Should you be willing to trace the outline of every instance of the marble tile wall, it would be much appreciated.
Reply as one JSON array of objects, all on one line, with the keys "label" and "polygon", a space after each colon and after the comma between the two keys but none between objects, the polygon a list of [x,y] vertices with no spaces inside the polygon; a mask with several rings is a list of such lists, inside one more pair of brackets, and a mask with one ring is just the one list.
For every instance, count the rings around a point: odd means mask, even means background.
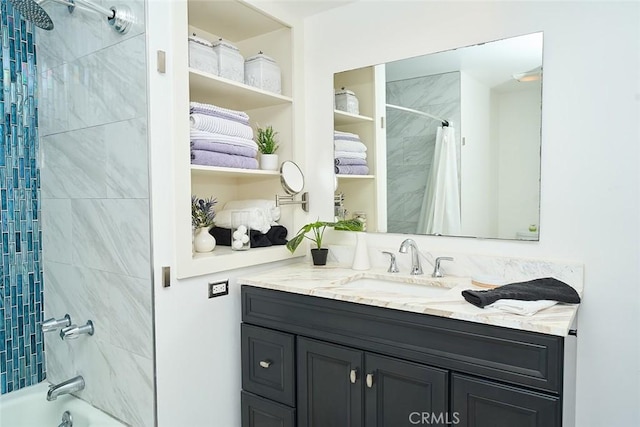
[{"label": "marble tile wall", "polygon": [[0,233],[0,395],[40,382],[45,378],[44,345],[41,327],[43,307],[40,201],[40,175],[38,162],[37,81],[34,26],[25,22],[6,0],[1,0],[0,5],[0,62],[2,69],[0,76],[0,205],[1,228]]},{"label": "marble tile wall", "polygon": [[[387,202],[388,232],[397,233],[416,233],[420,213],[427,181],[431,168],[435,147],[435,138],[439,122],[419,115],[387,108]],[[415,109],[448,119],[460,125],[460,73],[446,73],[437,75],[407,79],[387,83],[386,90],[387,103]],[[458,144],[460,138],[457,134]]]},{"label": "marble tile wall", "polygon": [[86,387],[78,396],[129,425],[154,426],[154,370],[148,159],[145,32],[143,0],[130,1],[102,1],[102,6],[128,6],[138,19],[127,35],[118,35],[100,15],[78,9],[71,15],[63,5],[46,3],[45,7],[54,21],[55,29],[49,32],[38,30],[41,87],[40,102],[42,185],[43,249],[45,289],[45,315],[50,317],[70,314],[73,321],[83,325],[90,318],[95,324],[95,335],[68,342],[63,341],[55,334],[45,336],[45,354],[49,380],[55,383],[79,374],[84,375]]}]

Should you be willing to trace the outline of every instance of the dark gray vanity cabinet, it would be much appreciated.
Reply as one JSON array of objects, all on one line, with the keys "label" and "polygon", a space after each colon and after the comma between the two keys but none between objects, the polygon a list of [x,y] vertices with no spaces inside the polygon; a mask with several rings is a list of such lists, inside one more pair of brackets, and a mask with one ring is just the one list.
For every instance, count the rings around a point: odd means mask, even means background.
[{"label": "dark gray vanity cabinet", "polygon": [[242,412],[242,427],[397,427],[421,425],[454,425],[480,427],[561,427],[563,338],[554,336],[352,303],[246,286],[242,290]]}]

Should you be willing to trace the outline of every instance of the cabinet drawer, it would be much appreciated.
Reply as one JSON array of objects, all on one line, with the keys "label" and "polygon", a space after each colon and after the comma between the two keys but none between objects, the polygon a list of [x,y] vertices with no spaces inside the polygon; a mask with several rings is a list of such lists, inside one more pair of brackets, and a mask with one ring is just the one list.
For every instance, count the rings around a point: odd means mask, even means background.
[{"label": "cabinet drawer", "polygon": [[242,350],[242,386],[244,390],[284,404],[290,406],[295,406],[294,345],[294,336],[290,334],[279,332],[264,328],[243,324],[241,328]]},{"label": "cabinet drawer", "polygon": [[243,391],[241,395],[242,427],[295,427],[295,409],[291,408]]}]

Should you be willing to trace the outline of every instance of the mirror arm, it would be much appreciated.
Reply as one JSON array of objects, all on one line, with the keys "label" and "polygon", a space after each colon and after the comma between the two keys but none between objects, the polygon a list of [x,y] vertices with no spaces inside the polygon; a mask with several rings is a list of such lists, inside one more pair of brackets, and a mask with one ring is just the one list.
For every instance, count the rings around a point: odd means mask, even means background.
[{"label": "mirror arm", "polygon": [[276,205],[277,207],[285,205],[291,205],[298,204],[302,205],[302,209],[306,212],[309,212],[309,196],[307,191],[302,194],[302,200],[295,200],[293,195],[276,195],[275,197]]}]

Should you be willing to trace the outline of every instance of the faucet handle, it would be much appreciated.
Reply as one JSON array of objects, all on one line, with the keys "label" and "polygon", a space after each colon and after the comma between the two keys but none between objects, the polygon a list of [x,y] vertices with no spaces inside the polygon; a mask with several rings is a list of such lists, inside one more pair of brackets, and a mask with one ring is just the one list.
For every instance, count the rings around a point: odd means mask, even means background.
[{"label": "faucet handle", "polygon": [[93,335],[95,330],[92,321],[88,320],[84,326],[79,326],[74,324],[64,328],[60,331],[60,335],[61,339],[66,340],[75,339],[79,338],[79,336],[84,334]]},{"label": "faucet handle", "polygon": [[383,254],[386,254],[390,256],[390,264],[388,269],[387,272],[392,273],[398,273],[399,269],[396,262],[396,257],[394,253],[386,251],[382,251]]},{"label": "faucet handle", "polygon": [[444,277],[443,273],[440,270],[440,262],[443,261],[452,261],[455,259],[452,257],[437,257],[435,260],[433,272],[431,276],[435,278],[440,278]]},{"label": "faucet handle", "polygon": [[67,327],[71,325],[71,319],[69,314],[65,314],[65,316],[59,319],[53,318],[48,319],[44,321],[41,326],[42,332],[47,332],[56,331],[57,329]]}]

